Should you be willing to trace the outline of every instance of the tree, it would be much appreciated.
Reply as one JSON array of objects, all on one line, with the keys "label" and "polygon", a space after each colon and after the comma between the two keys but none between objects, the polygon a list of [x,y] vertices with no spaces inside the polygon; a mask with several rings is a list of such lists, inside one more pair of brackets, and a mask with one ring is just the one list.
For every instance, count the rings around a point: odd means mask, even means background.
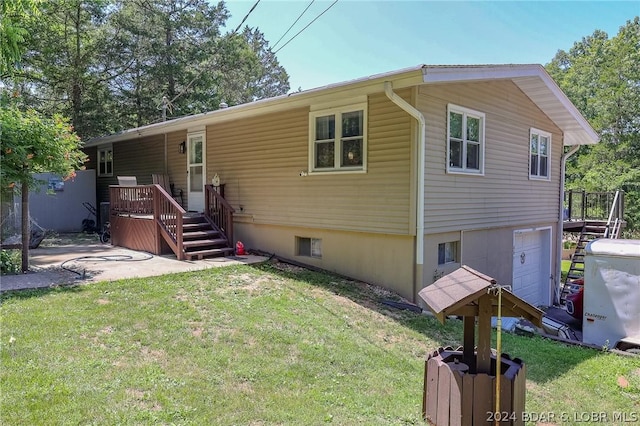
[{"label": "tree", "polygon": [[256,29],[245,27],[241,35],[229,34],[225,41],[231,46],[224,55],[226,59],[224,74],[233,78],[221,79],[218,86],[221,100],[233,105],[250,102],[261,99],[277,96],[288,92],[290,88],[288,75],[286,71],[279,63],[263,33]]},{"label": "tree", "polygon": [[0,140],[1,144],[0,157],[0,184],[2,188],[13,188],[17,186],[20,190],[22,203],[22,271],[27,272],[29,265],[28,261],[29,247],[29,210],[28,199],[29,189],[36,187],[39,183],[33,173],[50,172],[58,174],[65,179],[74,178],[76,169],[82,169],[86,156],[80,149],[81,144],[78,136],[74,133],[67,120],[58,115],[54,115],[51,119],[44,118],[33,110],[24,112],[13,106],[6,105],[0,108]]},{"label": "tree", "polygon": [[602,141],[594,146],[582,147],[567,167],[567,188],[592,191],[610,191],[620,189],[626,191],[626,214],[627,226],[631,231],[640,229],[640,17],[626,22],[615,37],[609,39],[606,33],[599,30],[578,42],[567,52],[560,50],[546,68],[562,89],[600,135]]},{"label": "tree", "polygon": [[109,110],[112,104],[108,83],[128,65],[120,49],[117,34],[104,24],[112,11],[107,0],[66,0],[42,3],[42,18],[31,22],[29,26],[28,50],[24,57],[22,72],[14,80],[24,82],[22,94],[25,103],[47,116],[58,112],[70,118],[76,132],[84,138],[113,131],[109,124],[110,118],[105,109]]},{"label": "tree", "polygon": [[124,120],[135,118],[134,127],[160,120],[163,95],[169,102],[167,117],[188,115],[216,109],[222,100],[232,105],[286,93],[289,89],[288,76],[268,47],[268,43],[260,31],[246,28],[241,35],[234,32],[222,35],[220,30],[230,15],[223,3],[214,4],[203,0],[137,0],[123,2],[121,10],[112,16],[111,23],[124,31],[128,36],[133,65],[127,72],[117,79],[117,97],[122,100]]},{"label": "tree", "polygon": [[37,4],[38,0],[5,0],[0,2],[0,76],[11,74],[26,49],[25,40],[28,32],[24,25],[38,14]]},{"label": "tree", "polygon": [[223,2],[216,3],[205,0],[66,0],[42,3],[42,18],[29,24],[25,43],[29,46],[21,72],[12,78],[12,83],[21,87],[21,102],[48,116],[57,111],[69,117],[77,133],[84,139],[156,122],[162,119],[163,97],[169,101],[166,113],[167,119],[217,109],[222,100],[232,105],[286,93],[289,89],[288,76],[277,60],[260,31],[246,28],[242,34],[221,33],[229,14]]}]

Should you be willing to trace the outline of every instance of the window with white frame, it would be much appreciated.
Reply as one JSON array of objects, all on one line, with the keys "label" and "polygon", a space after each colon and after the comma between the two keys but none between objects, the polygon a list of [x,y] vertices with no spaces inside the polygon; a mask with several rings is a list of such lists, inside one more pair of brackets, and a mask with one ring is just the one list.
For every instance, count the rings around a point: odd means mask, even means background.
[{"label": "window with white frame", "polygon": [[438,265],[444,265],[450,263],[454,263],[458,262],[458,241],[450,241],[452,242],[438,243]]},{"label": "window with white frame", "polygon": [[530,178],[549,180],[550,178],[549,170],[551,146],[551,134],[537,129],[532,128],[530,131],[530,155],[529,174]]},{"label": "window with white frame", "polygon": [[111,145],[107,147],[98,148],[97,154],[98,160],[98,176],[113,176],[113,150]]},{"label": "window with white frame", "polygon": [[470,109],[449,104],[448,106],[447,159],[447,171],[452,172],[456,172],[482,174],[484,169],[484,130],[485,114]]},{"label": "window with white frame", "polygon": [[340,171],[361,171],[366,170],[367,120],[367,114],[366,103],[362,104],[352,105],[337,108],[310,112],[310,171],[315,172]]}]

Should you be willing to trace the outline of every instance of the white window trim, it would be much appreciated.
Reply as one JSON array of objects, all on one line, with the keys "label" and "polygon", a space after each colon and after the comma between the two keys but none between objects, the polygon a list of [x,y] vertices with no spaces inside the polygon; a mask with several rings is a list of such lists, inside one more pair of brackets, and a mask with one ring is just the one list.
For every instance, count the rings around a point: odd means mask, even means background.
[{"label": "white window trim", "polygon": [[[485,113],[452,104],[447,104],[446,125],[446,167],[447,173],[469,175],[484,176],[485,156],[485,124],[486,118]],[[466,169],[466,139],[463,144],[463,154],[464,162],[462,168],[452,167],[450,165],[450,113],[452,112],[458,113],[463,115],[463,131],[466,131],[466,117],[469,116],[480,119],[480,149],[479,170],[470,169]]]},{"label": "white window trim", "polygon": [[[114,175],[113,170],[114,172],[114,165],[113,146],[111,145],[104,145],[98,147],[96,152],[97,154],[97,160],[96,158],[97,165],[97,169],[96,171],[98,176],[103,177],[109,177]],[[111,151],[111,158],[112,156],[111,165],[112,165],[111,169],[111,173],[100,173],[100,155],[101,151]]]},{"label": "white window trim", "polygon": [[[309,114],[309,152],[308,165],[309,175],[317,174],[317,175],[353,173],[367,173],[368,121],[367,103],[364,102],[319,110],[312,110]],[[334,143],[334,168],[315,169],[315,133],[316,117],[341,114],[363,110],[363,129],[362,166],[352,167],[339,167],[341,151],[339,143],[341,132],[341,120],[336,120],[335,136]]]},{"label": "white window trim", "polygon": [[[529,147],[528,166],[529,180],[551,181],[551,172],[552,134],[548,132],[533,127],[530,128],[528,145]],[[534,134],[548,138],[547,155],[547,176],[535,175],[531,174],[531,139]]]}]

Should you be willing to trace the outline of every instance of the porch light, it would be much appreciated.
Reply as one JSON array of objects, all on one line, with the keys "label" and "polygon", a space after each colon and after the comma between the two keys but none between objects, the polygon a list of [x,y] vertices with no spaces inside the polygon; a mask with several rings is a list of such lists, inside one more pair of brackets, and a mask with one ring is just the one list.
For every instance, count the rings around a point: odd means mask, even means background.
[{"label": "porch light", "polygon": [[180,154],[184,154],[186,150],[186,143],[187,142],[183,141],[179,144],[179,152]]}]

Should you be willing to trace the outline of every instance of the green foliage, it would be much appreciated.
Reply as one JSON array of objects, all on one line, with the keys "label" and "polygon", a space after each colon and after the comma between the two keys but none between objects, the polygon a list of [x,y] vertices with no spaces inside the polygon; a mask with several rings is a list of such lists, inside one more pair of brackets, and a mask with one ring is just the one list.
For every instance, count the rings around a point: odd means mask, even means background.
[{"label": "green foliage", "polygon": [[591,191],[612,191],[620,189],[626,191],[626,204],[625,217],[628,229],[632,230],[640,228],[640,48],[640,18],[636,17],[624,25],[616,36],[610,39],[600,30],[576,43],[568,52],[560,50],[546,68],[552,76],[601,137],[601,142],[594,146],[582,147],[567,165],[567,188]]},{"label": "green foliage", "polygon": [[55,115],[51,118],[44,118],[33,110],[22,111],[15,107],[8,105],[0,109],[0,139],[2,146],[0,153],[0,184],[3,188],[12,187],[18,184],[27,183],[30,188],[39,184],[32,174],[52,171],[66,179],[75,177],[75,170],[82,169],[86,156],[80,149],[81,144],[79,138],[73,131],[67,120],[59,115]]},{"label": "green foliage", "polygon": [[167,100],[167,119],[217,109],[222,100],[232,105],[288,92],[288,76],[273,54],[260,31],[247,29],[241,34],[223,34],[222,30],[229,16],[224,3],[215,3],[204,0],[74,0],[42,3],[42,18],[29,23],[27,43],[29,50],[24,59],[25,68],[11,80],[21,91],[24,104],[48,115],[57,112],[69,117],[77,133],[84,139],[156,122],[162,119],[163,97]]},{"label": "green foliage", "polygon": [[0,76],[8,75],[12,73],[17,64],[20,60],[26,48],[25,44],[28,32],[24,25],[38,15],[38,11],[37,6],[40,0],[5,0],[0,2]]},{"label": "green foliage", "polygon": [[0,274],[14,274],[20,272],[20,266],[21,262],[20,257],[20,251],[16,250],[0,250]]}]

